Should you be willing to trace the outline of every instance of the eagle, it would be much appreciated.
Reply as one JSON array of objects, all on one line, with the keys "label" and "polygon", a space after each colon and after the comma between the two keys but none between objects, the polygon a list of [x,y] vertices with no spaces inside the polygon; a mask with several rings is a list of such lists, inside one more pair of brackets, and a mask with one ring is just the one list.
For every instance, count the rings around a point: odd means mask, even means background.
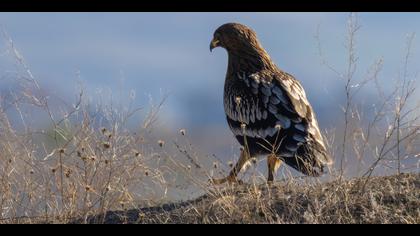
[{"label": "eagle", "polygon": [[210,51],[217,47],[226,49],[228,56],[228,65],[225,79],[223,103],[228,125],[230,129],[242,147],[239,159],[227,177],[219,179],[212,179],[213,183],[218,184],[239,182],[237,175],[248,161],[257,156],[267,156],[268,172],[267,182],[274,182],[274,174],[282,162],[308,176],[320,176],[332,162],[322,137],[314,111],[306,96],[305,91],[299,81],[290,74],[278,68],[260,43],[255,32],[250,28],[240,23],[227,23],[219,27],[214,33],[210,45]]}]

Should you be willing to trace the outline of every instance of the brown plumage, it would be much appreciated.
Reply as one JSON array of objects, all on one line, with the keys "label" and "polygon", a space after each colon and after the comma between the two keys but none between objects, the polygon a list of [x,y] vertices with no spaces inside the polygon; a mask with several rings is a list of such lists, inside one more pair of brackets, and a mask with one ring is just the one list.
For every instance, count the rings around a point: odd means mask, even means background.
[{"label": "brown plumage", "polygon": [[241,154],[240,159],[227,178],[212,181],[219,183],[236,181],[236,176],[246,162],[252,157],[262,155],[268,155],[268,164],[269,170],[268,181],[273,181],[273,173],[279,165],[280,160],[304,174],[312,176],[318,176],[324,172],[325,167],[331,163],[312,108],[306,97],[305,92],[300,83],[291,75],[279,69],[273,62],[258,40],[255,32],[246,26],[235,23],[229,23],[221,26],[216,30],[210,45],[210,50],[219,46],[225,48],[228,53],[228,65],[225,82],[224,93],[224,107],[229,126],[239,142],[244,148]]}]

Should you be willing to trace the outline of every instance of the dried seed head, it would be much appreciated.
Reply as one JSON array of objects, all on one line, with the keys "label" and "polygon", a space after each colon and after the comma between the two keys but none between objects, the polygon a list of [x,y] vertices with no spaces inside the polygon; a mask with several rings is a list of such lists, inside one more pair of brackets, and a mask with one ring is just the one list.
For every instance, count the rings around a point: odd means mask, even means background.
[{"label": "dried seed head", "polygon": [[191,166],[189,165],[187,165],[187,170],[190,171],[191,170]]},{"label": "dried seed head", "polygon": [[236,98],[235,96],[235,101],[236,105],[240,105],[241,101],[241,97],[237,96]]},{"label": "dried seed head", "polygon": [[34,172],[33,170],[29,170],[31,171],[29,172],[31,175],[35,173]]},{"label": "dried seed head", "polygon": [[52,168],[51,171],[53,173],[54,173],[58,170],[56,168]]},{"label": "dried seed head", "polygon": [[280,124],[276,124],[278,125],[275,125],[275,129],[280,130],[282,128]]},{"label": "dried seed head", "polygon": [[135,157],[139,157],[140,156],[140,152],[136,151],[134,153]]},{"label": "dried seed head", "polygon": [[149,172],[147,171],[145,171],[145,176],[149,176]]},{"label": "dried seed head", "polygon": [[245,132],[246,126],[246,124],[245,123],[241,123],[241,129],[244,133]]},{"label": "dried seed head", "polygon": [[255,158],[251,158],[251,160],[252,164],[256,165],[257,163],[257,158],[253,157]]},{"label": "dried seed head", "polygon": [[215,170],[216,168],[217,170],[218,166],[217,162],[213,162],[213,166]]},{"label": "dried seed head", "polygon": [[180,132],[180,134],[184,136],[185,134],[186,136],[186,130],[185,129],[181,129]]},{"label": "dried seed head", "polygon": [[66,170],[65,173],[65,177],[68,178],[70,177],[72,172],[70,171],[72,170]]},{"label": "dried seed head", "polygon": [[102,134],[106,134],[104,133],[108,130],[104,127],[102,128],[101,129]]},{"label": "dried seed head", "polygon": [[134,90],[130,90],[129,96],[131,100],[134,100],[136,96],[136,91]]},{"label": "dried seed head", "polygon": [[89,159],[92,161],[96,161],[96,157],[94,156],[93,156]]},{"label": "dried seed head", "polygon": [[161,147],[163,147],[165,143],[163,140],[158,140],[158,145]]},{"label": "dried seed head", "polygon": [[85,190],[88,191],[92,190],[91,189],[91,187],[87,185],[86,187],[85,185]]},{"label": "dried seed head", "polygon": [[109,164],[109,160],[105,160],[104,162],[106,165]]},{"label": "dried seed head", "polygon": [[78,157],[82,157],[82,155],[81,151],[77,151],[77,155]]},{"label": "dried seed head", "polygon": [[59,153],[62,154],[64,154],[65,150],[66,149],[62,148],[60,150],[59,148]]},{"label": "dried seed head", "polygon": [[230,168],[233,168],[233,163],[234,162],[230,161],[229,160],[228,165]]},{"label": "dried seed head", "polygon": [[112,145],[108,142],[104,142],[103,145],[103,146],[105,149],[109,149],[111,146]]}]

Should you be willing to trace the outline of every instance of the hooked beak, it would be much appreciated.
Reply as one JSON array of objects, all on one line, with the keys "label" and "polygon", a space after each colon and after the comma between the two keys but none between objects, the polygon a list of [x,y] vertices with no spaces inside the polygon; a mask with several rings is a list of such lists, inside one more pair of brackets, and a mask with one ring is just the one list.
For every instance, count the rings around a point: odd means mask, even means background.
[{"label": "hooked beak", "polygon": [[214,38],[213,39],[210,44],[210,51],[212,52],[213,49],[221,45],[219,45],[219,40]]}]

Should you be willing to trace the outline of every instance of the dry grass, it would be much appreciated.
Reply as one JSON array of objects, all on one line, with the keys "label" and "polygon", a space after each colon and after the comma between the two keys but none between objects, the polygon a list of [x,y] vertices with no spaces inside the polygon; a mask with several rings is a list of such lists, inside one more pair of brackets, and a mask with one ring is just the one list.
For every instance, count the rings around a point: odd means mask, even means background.
[{"label": "dry grass", "polygon": [[[87,219],[88,223],[124,224],[129,223],[162,223],[201,224],[216,223],[220,224],[243,223],[307,223],[311,224],[350,223],[380,223],[415,224],[420,223],[420,174],[403,174],[395,176],[375,177],[369,181],[366,192],[360,192],[360,182],[364,179],[355,179],[342,182],[336,181],[324,184],[317,183],[311,184],[292,181],[278,182],[271,186],[263,185],[250,185],[238,186],[207,194],[192,201],[169,204],[153,207],[111,212]],[[72,223],[81,223],[79,220]]]},{"label": "dry grass", "polygon": [[[214,176],[224,175],[230,164],[219,160],[215,157],[202,155],[191,145],[186,129],[180,129],[177,140],[168,140],[164,137],[154,137],[159,112],[167,97],[145,109],[134,106],[134,95],[129,95],[128,106],[105,102],[91,103],[81,85],[74,103],[69,104],[50,94],[41,87],[8,35],[2,32],[8,49],[1,55],[10,55],[15,61],[16,73],[1,78],[14,80],[15,88],[12,92],[0,94],[0,223],[250,223],[420,223],[419,202],[419,105],[410,102],[414,96],[416,77],[410,75],[408,68],[411,49],[414,36],[409,38],[402,68],[393,91],[387,91],[379,83],[382,59],[372,64],[363,78],[356,77],[357,53],[355,49],[357,31],[360,27],[354,14],[349,17],[349,30],[346,50],[348,69],[343,74],[323,59],[323,63],[344,83],[345,101],[343,108],[343,125],[325,135],[336,163],[325,180],[295,177],[283,172],[286,180],[277,182],[271,187],[264,184],[264,175],[253,164],[246,176],[248,184],[243,186],[221,187],[211,185],[207,180]],[[378,101],[372,114],[363,114],[356,99],[358,94],[369,85],[374,86],[378,94]],[[33,123],[34,114],[41,115],[48,125],[38,126]],[[352,166],[356,166],[356,178],[349,180],[347,173]],[[169,203],[177,198],[194,200]],[[317,35],[321,57],[323,56],[320,37]],[[392,175],[388,177],[374,177],[377,173]],[[135,129],[128,124],[138,119]]]},{"label": "dry grass", "polygon": [[111,211],[82,219],[71,219],[59,217],[47,220],[43,217],[10,219],[6,223],[60,223],[119,224],[159,224],[163,223],[178,224],[232,224],[239,223],[254,224],[258,223],[271,224],[275,223],[286,224],[294,223],[305,224],[404,224],[420,224],[420,174],[402,174],[393,176],[373,177],[369,182],[365,192],[360,191],[360,186],[365,180],[361,178],[343,181],[336,180],[328,183],[316,183],[300,182],[295,180],[281,181],[269,186],[265,184],[249,184],[229,187],[212,191],[194,200],[175,203],[157,205],[153,207],[137,207],[129,210]]}]

